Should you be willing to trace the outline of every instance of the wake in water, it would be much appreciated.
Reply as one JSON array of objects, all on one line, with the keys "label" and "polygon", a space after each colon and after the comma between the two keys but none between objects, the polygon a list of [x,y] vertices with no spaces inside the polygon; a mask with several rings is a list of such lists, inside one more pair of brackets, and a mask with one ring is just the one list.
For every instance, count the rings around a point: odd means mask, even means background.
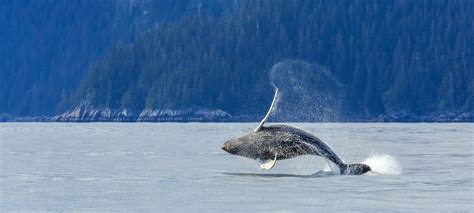
[{"label": "wake in water", "polygon": [[[390,155],[386,154],[372,154],[363,161],[362,163],[368,165],[371,169],[371,171],[365,174],[372,175],[399,175],[402,173],[402,169],[397,159],[394,157]],[[328,162],[328,164],[326,164],[326,168],[323,170],[318,172],[330,173],[331,172],[335,175],[340,174],[338,168],[337,170],[337,166],[332,164],[333,163]]]},{"label": "wake in water", "polygon": [[286,178],[290,177],[295,178],[316,178],[334,176],[333,172],[329,171],[318,171],[314,173],[307,175],[290,174],[276,173],[232,173],[224,172],[223,174],[235,176],[241,176],[254,177],[273,178],[282,178],[286,177]]},{"label": "wake in water", "polygon": [[[372,175],[399,175],[402,173],[402,169],[397,159],[391,155],[385,154],[372,154],[361,163],[368,165],[371,169],[371,171],[365,174]],[[337,166],[328,161],[324,169],[316,172],[315,174],[324,174],[324,176],[336,175],[341,174]]]},{"label": "wake in water", "polygon": [[365,161],[364,159],[363,163],[366,164],[371,167],[372,172],[370,173],[375,174],[398,175],[402,173],[402,168],[401,168],[399,163],[396,158],[390,155],[384,154],[376,154],[369,156]]},{"label": "wake in water", "polygon": [[[373,154],[363,161],[362,163],[367,165],[371,168],[371,172],[365,173],[368,175],[399,175],[402,173],[402,169],[397,159],[391,155],[385,154]],[[337,166],[328,161],[325,168],[314,173],[310,175],[303,175],[310,177],[323,177],[339,175],[340,171],[337,168]],[[298,175],[294,177],[302,176]]]},{"label": "wake in water", "polygon": [[[402,173],[402,169],[397,159],[391,155],[385,154],[373,154],[363,161],[362,163],[370,166],[372,170],[365,174],[370,175],[399,175]],[[222,174],[237,176],[262,177],[265,178],[280,178],[284,177],[303,178],[315,178],[335,176],[340,175],[339,170],[335,166],[328,162],[323,170],[319,170],[311,174],[305,175],[290,174],[274,173],[239,173],[225,172]]]}]

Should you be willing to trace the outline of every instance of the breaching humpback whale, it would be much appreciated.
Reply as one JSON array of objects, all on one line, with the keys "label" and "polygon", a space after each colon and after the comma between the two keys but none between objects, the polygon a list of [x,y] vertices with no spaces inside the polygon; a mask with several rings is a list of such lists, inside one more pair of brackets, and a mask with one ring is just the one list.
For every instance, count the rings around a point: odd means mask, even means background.
[{"label": "breaching humpback whale", "polygon": [[260,164],[260,168],[268,170],[272,168],[277,160],[282,160],[296,157],[302,155],[316,155],[324,158],[337,165],[340,174],[357,175],[363,174],[371,170],[370,166],[363,164],[346,164],[333,152],[327,144],[312,134],[301,129],[286,125],[278,125],[264,126],[265,123],[272,111],[278,95],[278,88],[276,88],[272,103],[267,113],[254,131],[242,136],[228,140],[222,145],[222,149],[231,154],[242,156],[256,160]]}]

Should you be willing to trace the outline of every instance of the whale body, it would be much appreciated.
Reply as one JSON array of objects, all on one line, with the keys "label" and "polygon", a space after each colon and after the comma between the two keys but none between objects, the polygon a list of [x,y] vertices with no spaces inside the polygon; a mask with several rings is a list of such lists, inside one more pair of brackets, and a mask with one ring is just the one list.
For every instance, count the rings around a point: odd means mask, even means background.
[{"label": "whale body", "polygon": [[295,127],[287,125],[272,125],[265,128],[264,124],[270,115],[276,100],[278,93],[277,89],[271,106],[265,117],[254,131],[239,137],[228,140],[222,145],[222,149],[231,154],[237,155],[253,159],[259,162],[261,168],[269,170],[274,166],[277,160],[283,160],[305,155],[314,155],[322,157],[337,165],[340,174],[345,174],[358,175],[363,174],[371,170],[369,166],[364,164],[347,164],[336,155],[328,145],[311,133]]}]

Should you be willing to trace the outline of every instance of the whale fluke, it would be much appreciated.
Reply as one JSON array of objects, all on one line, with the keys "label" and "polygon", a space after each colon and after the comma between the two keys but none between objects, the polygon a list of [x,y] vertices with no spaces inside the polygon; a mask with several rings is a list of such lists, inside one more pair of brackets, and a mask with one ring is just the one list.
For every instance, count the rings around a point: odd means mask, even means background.
[{"label": "whale fluke", "polygon": [[371,171],[371,169],[368,165],[359,163],[355,163],[357,164],[344,164],[341,168],[341,174],[350,175],[358,175],[363,174],[367,172]]},{"label": "whale fluke", "polygon": [[266,121],[271,113],[273,109],[274,105],[276,102],[278,94],[278,88],[276,88],[274,96],[272,102],[268,111],[257,127],[254,131],[255,133],[261,130]]}]

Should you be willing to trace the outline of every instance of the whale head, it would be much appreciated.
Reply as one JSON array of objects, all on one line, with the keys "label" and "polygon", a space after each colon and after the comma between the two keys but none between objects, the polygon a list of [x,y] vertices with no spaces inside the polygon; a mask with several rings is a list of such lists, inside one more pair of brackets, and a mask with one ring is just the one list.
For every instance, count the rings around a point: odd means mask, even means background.
[{"label": "whale head", "polygon": [[246,157],[253,159],[257,158],[259,154],[259,148],[255,146],[254,141],[253,133],[250,133],[245,135],[227,140],[222,146],[221,148],[225,151],[231,154]]},{"label": "whale head", "polygon": [[231,154],[237,154],[240,150],[241,142],[235,138],[236,139],[231,139],[226,141],[222,146],[222,149],[227,152]]}]

